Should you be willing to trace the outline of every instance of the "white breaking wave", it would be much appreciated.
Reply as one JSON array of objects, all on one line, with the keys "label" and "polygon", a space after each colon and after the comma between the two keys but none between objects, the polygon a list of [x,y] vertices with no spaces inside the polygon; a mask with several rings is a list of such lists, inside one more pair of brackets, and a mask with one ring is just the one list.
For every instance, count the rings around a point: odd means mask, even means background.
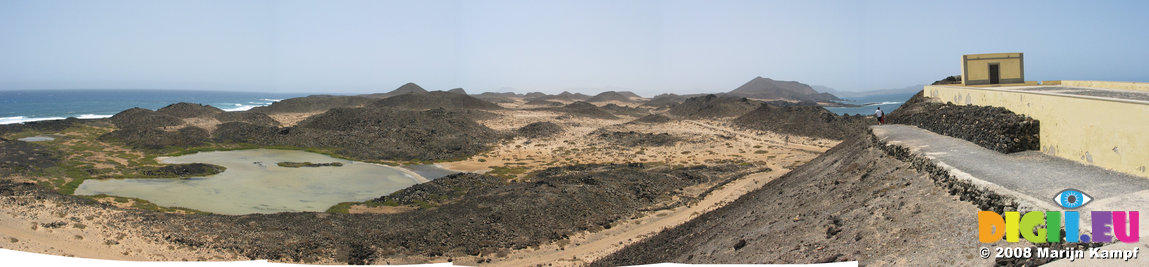
[{"label": "white breaking wave", "polygon": [[242,104],[234,104],[234,107],[230,108],[223,108],[222,110],[230,112],[239,111],[246,111],[256,107],[265,106],[267,105],[265,104],[248,105]]},{"label": "white breaking wave", "polygon": [[258,100],[264,101],[262,102],[252,101],[248,101],[247,104],[231,104],[235,106],[228,108],[221,108],[222,110],[230,112],[239,111],[246,111],[251,109],[257,107],[267,106],[279,101],[281,101],[284,99],[274,99],[262,98]]},{"label": "white breaking wave", "polygon": [[[23,116],[15,116],[13,117],[0,117],[0,125],[7,124],[14,124],[21,123],[39,121],[56,120],[67,119],[64,117],[37,117],[31,118]],[[99,119],[112,117],[113,115],[86,114],[85,114],[76,116],[72,116],[81,119]]]},{"label": "white breaking wave", "polygon": [[109,118],[113,116],[114,115],[108,115],[90,114],[84,114],[80,115],[74,117],[81,119],[96,119]]},{"label": "white breaking wave", "polygon": [[22,116],[16,116],[14,117],[0,117],[0,124],[12,124],[30,122],[36,121],[53,120],[66,119],[62,117],[56,117],[34,118],[29,118]]},{"label": "white breaking wave", "polygon": [[865,105],[867,106],[884,105],[899,104],[904,102],[894,101],[886,101],[885,102],[873,103],[869,103]]}]

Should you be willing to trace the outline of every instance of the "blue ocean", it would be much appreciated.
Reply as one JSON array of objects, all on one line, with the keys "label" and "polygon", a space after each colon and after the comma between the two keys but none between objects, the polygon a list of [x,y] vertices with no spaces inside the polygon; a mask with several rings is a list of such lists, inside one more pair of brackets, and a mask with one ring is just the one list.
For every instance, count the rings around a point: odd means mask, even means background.
[{"label": "blue ocean", "polygon": [[200,91],[145,90],[27,90],[23,91],[0,91],[0,125],[33,121],[63,119],[69,117],[85,119],[106,118],[126,109],[137,107],[155,110],[174,103],[185,102],[211,105],[227,111],[240,111],[270,104],[283,99],[304,96],[307,94]]},{"label": "blue ocean", "polygon": [[878,106],[887,114],[893,111],[902,105],[906,101],[913,96],[916,92],[911,93],[889,94],[865,96],[854,98],[845,98],[850,101],[842,101],[842,103],[861,105],[860,107],[826,107],[827,110],[838,114],[855,115],[853,114],[869,115],[873,115]]}]

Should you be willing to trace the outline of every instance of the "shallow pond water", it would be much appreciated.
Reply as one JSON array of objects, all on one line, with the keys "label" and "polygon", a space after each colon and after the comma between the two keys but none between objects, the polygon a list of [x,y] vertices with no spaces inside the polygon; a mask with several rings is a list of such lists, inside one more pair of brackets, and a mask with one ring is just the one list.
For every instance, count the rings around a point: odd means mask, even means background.
[{"label": "shallow pond water", "polygon": [[31,142],[36,142],[51,141],[56,139],[54,137],[46,136],[34,136],[32,137],[26,137],[17,139],[18,141]]},{"label": "shallow pond water", "polygon": [[[235,215],[241,214],[309,211],[323,211],[341,202],[370,200],[427,180],[414,172],[396,167],[339,159],[320,154],[300,151],[263,149],[206,152],[160,159],[162,163],[205,163],[223,166],[227,168],[224,172],[212,176],[183,179],[126,179],[86,180],[75,191],[75,195],[94,195],[103,194],[144,199],[161,206],[189,208],[213,213]],[[306,167],[293,168],[277,166],[279,162],[343,163],[343,166]]]}]

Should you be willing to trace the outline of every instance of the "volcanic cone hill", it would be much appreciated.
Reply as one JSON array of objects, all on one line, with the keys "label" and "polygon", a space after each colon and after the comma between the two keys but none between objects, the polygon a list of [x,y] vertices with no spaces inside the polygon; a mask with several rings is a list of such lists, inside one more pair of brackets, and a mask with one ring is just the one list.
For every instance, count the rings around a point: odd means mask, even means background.
[{"label": "volcanic cone hill", "polygon": [[452,93],[467,95],[467,92],[462,88],[452,88],[454,89],[447,90],[447,92]]},{"label": "volcanic cone hill", "polygon": [[619,118],[609,112],[589,103],[581,101],[578,101],[561,107],[553,108],[545,108],[545,110],[551,110],[566,113],[573,116],[577,116],[601,119],[617,119]]},{"label": "volcanic cone hill", "polygon": [[255,125],[276,127],[281,124],[266,114],[262,113],[247,111],[239,111],[237,112],[224,112],[216,114],[214,117],[222,123],[233,122],[243,122]]},{"label": "volcanic cone hill", "polygon": [[636,94],[632,92],[626,91],[619,92],[613,91],[606,91],[608,92],[603,92],[585,100],[587,102],[606,102],[610,101],[631,102],[637,102],[637,100],[642,98]]},{"label": "volcanic cone hill", "polygon": [[520,128],[515,131],[520,136],[531,138],[538,138],[549,137],[560,133],[564,131],[562,127],[554,123],[553,122],[542,122],[537,122],[529,124]]},{"label": "volcanic cone hill", "polygon": [[694,97],[687,99],[682,103],[674,106],[669,110],[669,114],[676,116],[688,118],[709,118],[732,117],[741,115],[754,109],[758,106],[758,102],[744,97],[708,94],[710,95]]},{"label": "volcanic cone hill", "polygon": [[405,94],[412,93],[425,93],[429,92],[418,85],[414,83],[407,83],[390,92],[384,93],[380,93],[361,95],[362,96],[372,98],[386,98]]},{"label": "volcanic cone hill", "polygon": [[99,139],[103,141],[118,141],[135,148],[156,150],[171,147],[190,147],[204,144],[210,137],[210,133],[205,129],[197,127],[186,127],[173,131],[167,131],[157,128],[132,128],[120,129],[100,136]]},{"label": "volcanic cone hill", "polygon": [[137,107],[119,112],[110,118],[113,124],[122,129],[135,128],[153,128],[160,127],[175,126],[183,124],[183,120],[178,117],[150,110]]},{"label": "volcanic cone hill", "polygon": [[181,103],[172,104],[156,110],[157,112],[181,118],[209,117],[216,114],[225,112],[224,111],[215,107],[208,105],[180,102]]},{"label": "volcanic cone hill", "polygon": [[545,95],[526,99],[529,100],[549,100],[572,101],[584,101],[590,99],[591,97],[581,93],[571,93],[567,91],[563,91],[563,92],[557,95]]},{"label": "volcanic cone hill", "polygon": [[779,81],[761,77],[759,76],[749,81],[743,85],[729,92],[728,94],[737,96],[760,99],[776,99],[805,100],[817,102],[841,100],[831,94],[817,92],[810,86],[799,82],[791,81]]},{"label": "volcanic cone hill", "polygon": [[653,114],[641,117],[628,123],[664,123],[672,121],[672,119],[666,116],[659,114]]},{"label": "volcanic cone hill", "polygon": [[881,143],[871,134],[864,132],[855,134],[821,156],[725,206],[627,247],[596,262],[590,266],[616,266],[671,262],[705,264],[724,263],[811,263],[845,261],[859,261],[863,265],[900,265],[912,262],[925,262],[941,265],[985,265],[989,262],[977,262],[977,257],[955,257],[950,253],[920,253],[945,247],[957,251],[975,251],[981,244],[975,239],[977,222],[975,216],[954,216],[954,214],[976,214],[980,209],[975,199],[951,180],[939,177],[950,177],[921,162],[930,162]]},{"label": "volcanic cone hill", "polygon": [[469,109],[490,110],[503,109],[496,104],[490,103],[468,95],[438,91],[433,92],[419,93],[409,93],[390,97],[373,102],[371,106],[422,110],[429,109]]},{"label": "volcanic cone hill", "polygon": [[841,140],[865,130],[868,125],[876,124],[873,118],[861,116],[838,115],[820,106],[803,106],[799,105],[785,106],[777,106],[770,104],[762,104],[756,109],[733,120],[734,125],[759,130],[771,131],[777,133],[799,135]]},{"label": "volcanic cone hill", "polygon": [[533,99],[533,100],[528,101],[524,104],[526,105],[543,106],[548,106],[552,107],[563,106],[563,104],[559,102],[556,102],[548,100],[537,99]]},{"label": "volcanic cone hill", "polygon": [[499,93],[493,92],[485,92],[480,94],[472,96],[479,99],[485,101],[492,103],[513,103],[518,96],[518,95],[512,92]]},{"label": "volcanic cone hill", "polygon": [[255,107],[249,111],[269,114],[280,113],[288,113],[321,112],[332,108],[355,107],[359,107],[376,100],[375,99],[359,96],[312,95],[312,96],[293,98],[287,99],[270,104],[272,105],[261,107]]},{"label": "volcanic cone hill", "polygon": [[664,94],[657,95],[646,102],[642,105],[658,108],[667,108],[672,107],[679,104],[683,102],[687,99],[693,97],[700,96],[702,95],[680,95],[668,93]]}]

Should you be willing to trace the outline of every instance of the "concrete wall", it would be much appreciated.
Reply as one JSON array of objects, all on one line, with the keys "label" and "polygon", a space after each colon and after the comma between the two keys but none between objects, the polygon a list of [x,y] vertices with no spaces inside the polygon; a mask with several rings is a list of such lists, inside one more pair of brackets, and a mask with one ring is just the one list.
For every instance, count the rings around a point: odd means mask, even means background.
[{"label": "concrete wall", "polygon": [[1149,91],[1149,83],[1131,82],[1094,81],[1066,80],[1056,80],[1052,81],[1043,81],[1041,85],[1058,85],[1078,87],[1105,88],[1104,89],[1130,90],[1143,91]]},{"label": "concrete wall", "polygon": [[1142,177],[1149,178],[1149,173],[1146,169],[1149,164],[1149,114],[1149,102],[1130,100],[1104,100],[1093,97],[1073,96],[1042,92],[1024,92],[992,87],[937,86],[925,86],[925,95],[934,101],[1002,107],[1017,113],[1028,115],[1040,121],[1040,140],[1043,153]]},{"label": "concrete wall", "polygon": [[974,54],[962,56],[962,65],[963,85],[978,85],[991,84],[990,75],[990,65],[999,65],[999,84],[1024,83],[1024,66],[1022,53],[994,53],[992,54]]}]

